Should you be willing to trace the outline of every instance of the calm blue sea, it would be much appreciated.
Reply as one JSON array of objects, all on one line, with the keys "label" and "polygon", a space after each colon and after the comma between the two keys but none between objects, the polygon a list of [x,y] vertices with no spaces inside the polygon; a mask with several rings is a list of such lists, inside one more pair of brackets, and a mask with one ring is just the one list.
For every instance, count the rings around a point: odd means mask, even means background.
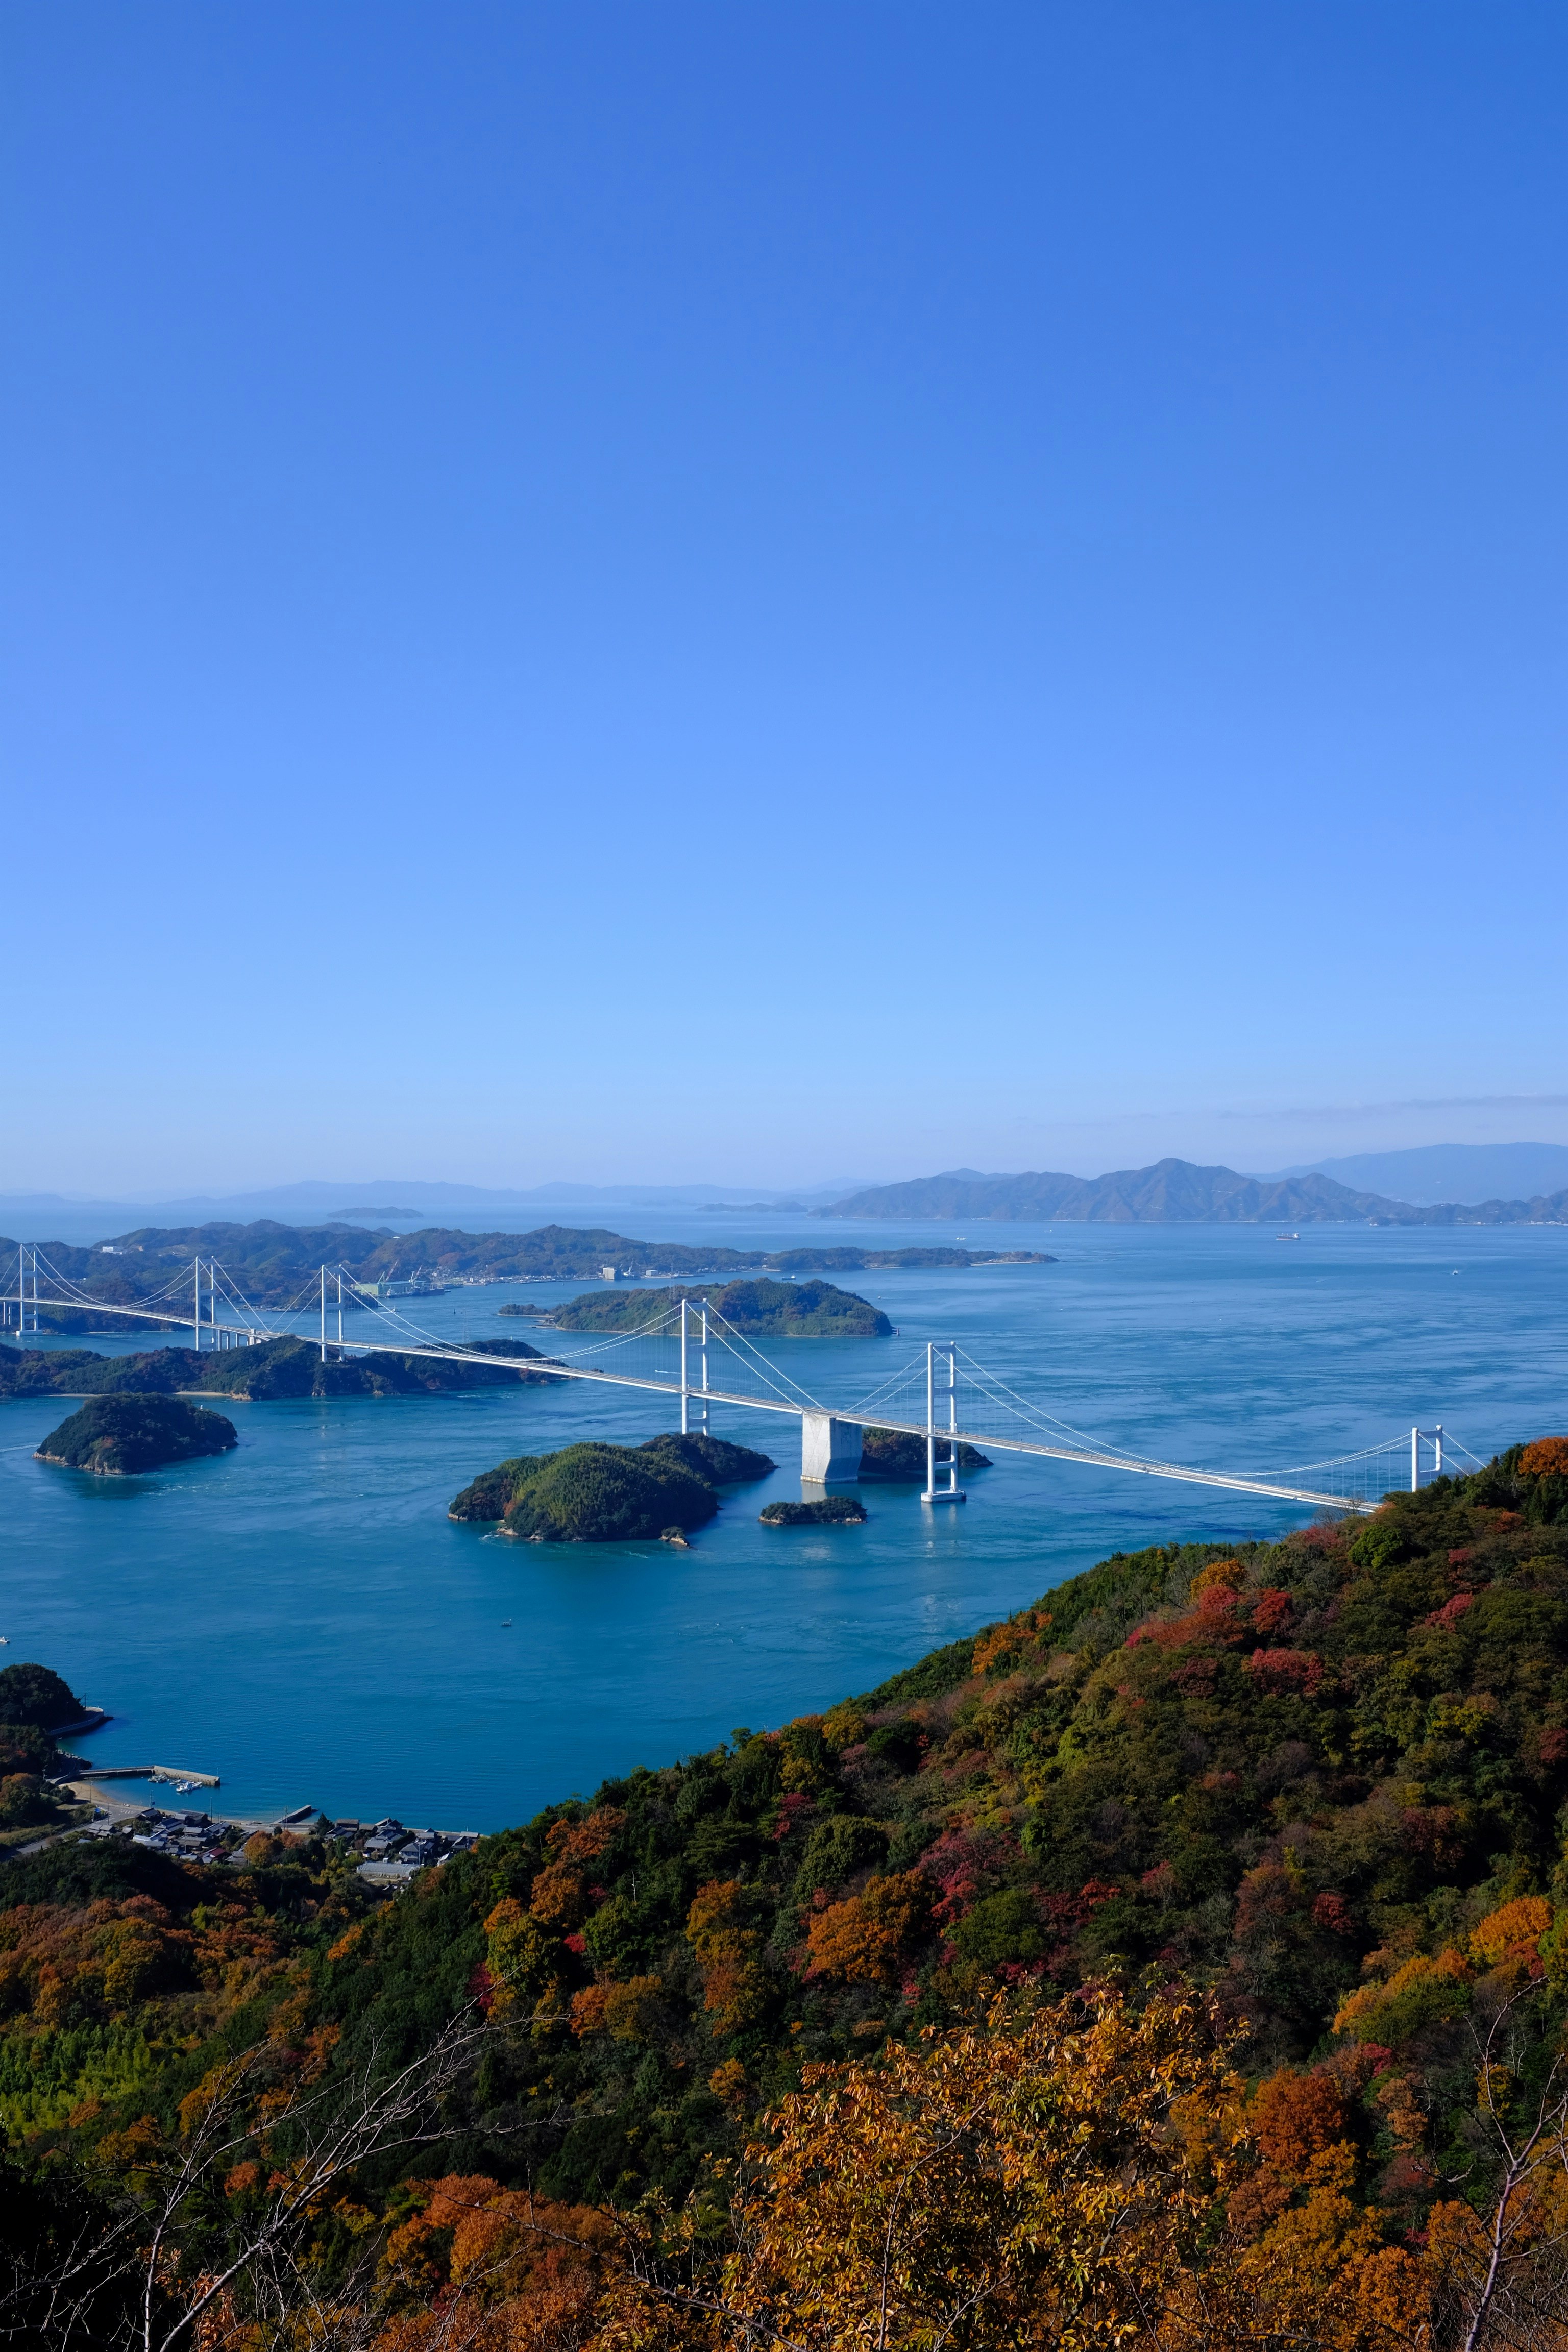
[{"label": "calm blue sea", "polygon": [[[226,1406],[242,1444],[224,1459],[136,1480],[92,1480],[30,1458],[68,1407],[39,1400],[0,1402],[0,1482],[5,1502],[0,1660],[42,1659],[116,1719],[89,1743],[96,1760],[168,1763],[221,1773],[224,1810],[258,1812],[300,1804],[455,1828],[499,1826],[639,1762],[656,1764],[859,1691],[937,1644],[1020,1605],[1106,1553],[1166,1538],[1274,1533],[1310,1514],[1255,1498],[1007,1456],[972,1481],[966,1507],[932,1514],[911,1490],[866,1487],[867,1527],[825,1533],[763,1530],[756,1514],[770,1496],[798,1494],[798,1423],[733,1411],[714,1426],[776,1455],[779,1473],[763,1487],[737,1490],[692,1548],[517,1546],[445,1518],[454,1492],[497,1459],[593,1435],[636,1441],[672,1423],[661,1400],[574,1385],[428,1400]],[[1481,1455],[1524,1435],[1568,1429],[1568,1231],[1309,1228],[1284,1243],[1269,1228],[1005,1226],[968,1233],[969,1243],[1053,1250],[1054,1266],[844,1276],[900,1327],[890,1341],[795,1341],[779,1352],[792,1376],[823,1400],[848,1405],[929,1337],[953,1337],[1013,1386],[1099,1438],[1179,1461],[1246,1469],[1306,1462],[1437,1419]],[[595,1203],[594,1219],[651,1238],[933,1244],[958,1230],[614,1210]],[[476,1339],[530,1328],[494,1317],[505,1298],[572,1296],[574,1285],[458,1291],[416,1308],[428,1328]]]}]

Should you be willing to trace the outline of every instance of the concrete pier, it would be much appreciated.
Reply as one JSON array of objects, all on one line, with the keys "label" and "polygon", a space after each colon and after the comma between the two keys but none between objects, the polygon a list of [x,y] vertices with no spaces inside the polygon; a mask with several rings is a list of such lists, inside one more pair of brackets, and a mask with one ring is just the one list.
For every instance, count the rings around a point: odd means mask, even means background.
[{"label": "concrete pier", "polygon": [[858,1479],[862,1455],[862,1429],[858,1423],[842,1422],[828,1414],[805,1412],[802,1415],[803,1432],[802,1481],[819,1484],[853,1483]]}]

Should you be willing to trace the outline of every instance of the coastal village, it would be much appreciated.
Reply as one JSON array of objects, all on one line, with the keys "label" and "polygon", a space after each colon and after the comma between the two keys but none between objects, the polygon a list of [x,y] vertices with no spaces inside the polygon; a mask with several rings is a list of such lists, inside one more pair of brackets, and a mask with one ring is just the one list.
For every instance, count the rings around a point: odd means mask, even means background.
[{"label": "coastal village", "polygon": [[122,1840],[185,1861],[249,1867],[258,1860],[258,1843],[320,1843],[328,1865],[354,1870],[369,1883],[395,1892],[422,1869],[442,1864],[478,1843],[478,1832],[453,1832],[407,1825],[390,1815],[372,1823],[346,1818],[333,1820],[308,1805],[279,1816],[239,1818],[216,1815],[206,1811],[137,1804],[110,1798],[96,1780],[66,1783],[77,1802],[92,1807],[91,1822],[65,1834],[94,1840]]}]

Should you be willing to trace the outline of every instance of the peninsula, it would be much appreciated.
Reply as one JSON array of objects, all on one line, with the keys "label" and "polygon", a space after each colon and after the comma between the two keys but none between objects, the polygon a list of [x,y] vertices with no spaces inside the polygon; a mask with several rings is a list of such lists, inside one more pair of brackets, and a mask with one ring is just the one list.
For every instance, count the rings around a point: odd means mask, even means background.
[{"label": "peninsula", "polygon": [[308,1397],[420,1395],[523,1384],[543,1385],[554,1379],[540,1351],[523,1340],[486,1338],[483,1355],[513,1359],[516,1366],[381,1350],[321,1359],[319,1344],[286,1337],[248,1348],[211,1352],[174,1347],[114,1357],[81,1349],[20,1349],[0,1345],[0,1396],[209,1393],[258,1402]]}]

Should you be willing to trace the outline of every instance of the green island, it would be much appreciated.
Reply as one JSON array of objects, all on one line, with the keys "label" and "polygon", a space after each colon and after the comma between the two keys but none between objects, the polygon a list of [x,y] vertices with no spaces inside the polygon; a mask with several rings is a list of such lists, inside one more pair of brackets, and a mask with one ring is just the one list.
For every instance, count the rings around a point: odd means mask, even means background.
[{"label": "green island", "polygon": [[868,1516],[863,1505],[848,1496],[837,1495],[810,1501],[778,1500],[766,1506],[759,1515],[760,1525],[778,1527],[864,1525]]},{"label": "green island", "polygon": [[[109,1839],[76,1839],[5,1866],[0,1895],[0,2103],[9,2294],[47,2295],[65,2247],[104,2249],[95,2344],[119,2344],[149,2306],[170,2329],[218,2272],[256,2341],[306,2340],[325,2301],[344,2343],[610,2346],[872,2343],[889,2247],[900,2289],[900,2344],[938,2341],[962,2305],[961,2346],[1058,2344],[1068,2296],[1079,2343],[1362,2352],[1561,2339],[1481,2330],[1489,2248],[1511,2214],[1561,2211],[1568,2162],[1552,2126],[1568,2008],[1568,1438],[1515,1445],[1483,1470],[1261,1543],[1194,1539],[1114,1556],[853,1698],[611,1780],[420,1874],[395,1901],[363,1882],[326,1824],[254,1839],[222,1870]],[[1510,2309],[1558,2311],[1565,2285],[1561,2232],[1533,2221],[1510,2242]],[[366,2095],[395,2081],[428,2084],[422,2138],[375,2130]],[[282,2229],[276,2182],[309,2159],[321,2191]],[[146,2243],[149,2213],[165,2227],[159,2272],[115,2269],[112,2249]],[[1522,2185],[1505,2146],[1534,2145]]]},{"label": "green island", "polygon": [[[923,1435],[868,1425],[864,1430],[862,1458],[858,1475],[861,1481],[910,1482],[924,1481],[927,1469],[926,1441]],[[968,1443],[959,1441],[958,1460],[960,1470],[973,1471],[992,1466],[991,1460]],[[946,1467],[951,1460],[951,1442],[939,1437],[934,1450],[938,1467]]]},{"label": "green island", "polygon": [[238,1445],[235,1425],[221,1414],[174,1397],[125,1392],[93,1398],[41,1441],[34,1458],[98,1475],[135,1475],[168,1465],[221,1454]]},{"label": "green island", "polygon": [[634,1448],[593,1442],[576,1444],[543,1455],[517,1457],[482,1474],[455,1498],[447,1513],[452,1519],[499,1522],[501,1532],[533,1541],[602,1542],[677,1538],[712,1518],[719,1507],[718,1486],[764,1477],[776,1466],[769,1457],[751,1449],[696,1433],[657,1436]]},{"label": "green island", "polygon": [[894,1328],[886,1316],[870,1303],[827,1282],[776,1282],[765,1278],[706,1286],[622,1291],[608,1286],[601,1293],[589,1293],[550,1311],[550,1321],[561,1330],[627,1332],[657,1321],[682,1300],[713,1307],[737,1330],[751,1336],[790,1337],[888,1337]]},{"label": "green island", "polygon": [[331,1354],[323,1362],[319,1343],[286,1337],[252,1347],[212,1352],[174,1347],[115,1357],[80,1349],[24,1350],[0,1346],[0,1396],[204,1392],[255,1401],[308,1397],[447,1393],[516,1384],[542,1385],[558,1377],[530,1366],[545,1363],[540,1350],[519,1339],[485,1340],[482,1353],[515,1360],[515,1366],[375,1349],[363,1355]]}]

